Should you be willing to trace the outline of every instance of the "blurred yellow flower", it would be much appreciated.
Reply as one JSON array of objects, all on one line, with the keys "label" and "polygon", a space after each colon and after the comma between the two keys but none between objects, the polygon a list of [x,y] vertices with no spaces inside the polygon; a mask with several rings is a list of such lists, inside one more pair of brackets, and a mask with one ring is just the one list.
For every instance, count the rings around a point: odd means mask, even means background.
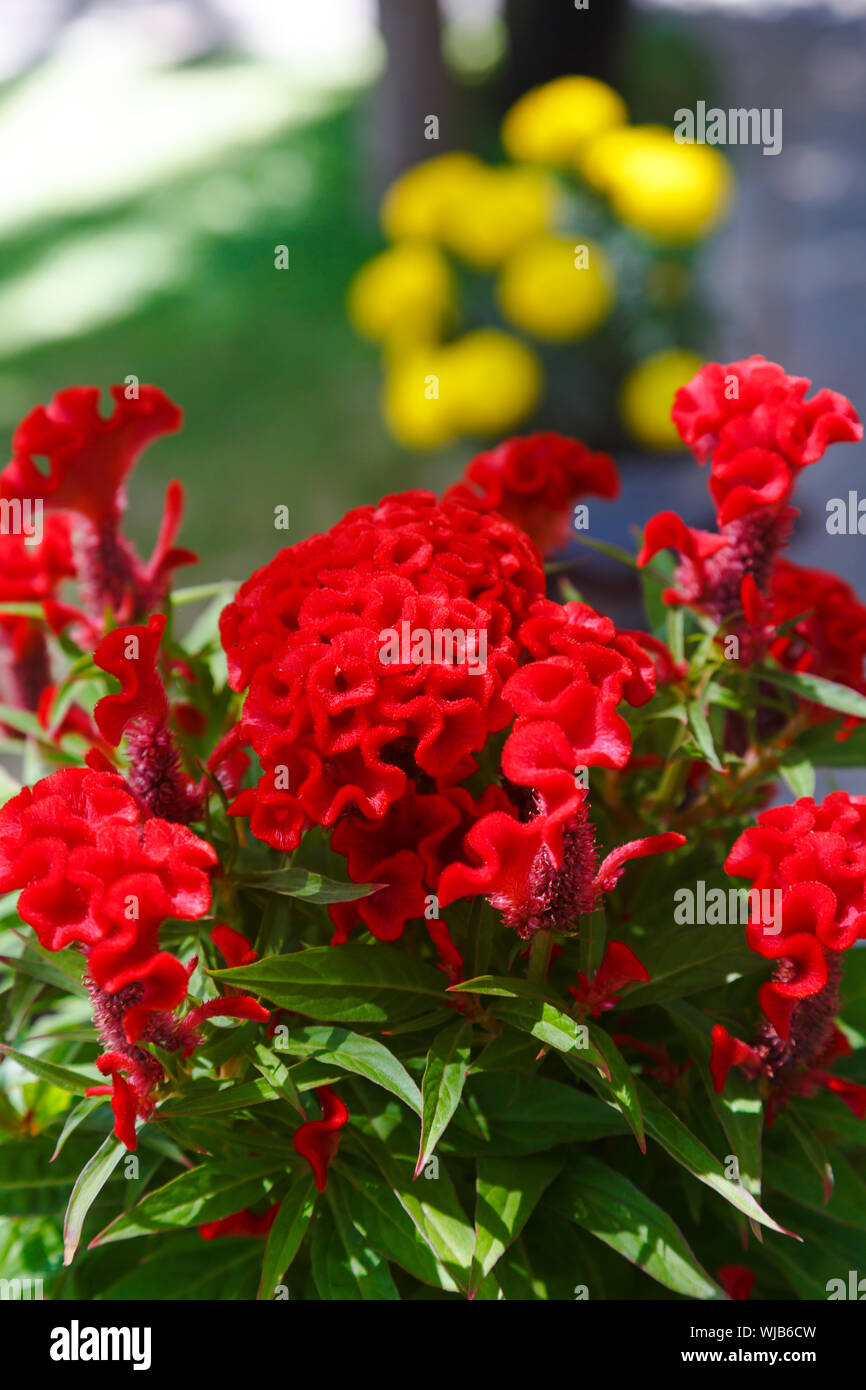
[{"label": "blurred yellow flower", "polygon": [[534,352],[522,342],[499,330],[481,328],[444,347],[418,350],[389,363],[383,398],[383,411],[389,431],[399,442],[412,449],[440,448],[462,434],[493,436],[510,430],[529,414],[538,400],[542,384],[542,368]]},{"label": "blurred yellow flower", "polygon": [[458,426],[458,432],[490,436],[509,432],[532,411],[539,398],[543,381],[541,364],[533,350],[521,341],[498,329],[480,329],[469,333],[447,347],[444,365],[443,389],[447,392]]},{"label": "blurred yellow flower", "polygon": [[504,265],[497,287],[498,303],[503,314],[509,321],[542,340],[559,341],[578,339],[590,334],[607,318],[614,296],[614,274],[607,257],[599,245],[575,238],[540,236],[518,248]]},{"label": "blurred yellow flower", "polygon": [[433,449],[449,443],[458,432],[452,411],[441,390],[444,359],[448,349],[430,348],[414,351],[390,364],[387,370],[382,399],[382,410],[388,430],[397,441],[411,449]]},{"label": "blurred yellow flower", "polygon": [[414,239],[436,242],[442,238],[444,221],[451,206],[460,203],[485,169],[483,162],[469,153],[455,152],[434,157],[410,168],[396,179],[385,193],[381,208],[381,222],[386,238],[394,241]]},{"label": "blurred yellow flower", "polygon": [[622,221],[661,242],[682,245],[702,238],[721,220],[729,201],[732,179],[727,160],[712,147],[676,143],[672,130],[661,126],[634,126],[604,133],[588,145],[577,160],[578,169],[589,184],[608,196],[613,210]]},{"label": "blurred yellow flower", "polygon": [[437,247],[419,242],[407,242],[388,248],[368,262],[358,271],[349,287],[347,305],[350,318],[357,332],[368,339],[392,345],[436,341],[451,324],[456,315],[453,275],[446,259]]},{"label": "blurred yellow flower", "polygon": [[620,410],[623,421],[629,433],[637,442],[652,450],[682,449],[683,445],[670,417],[675,392],[690,380],[703,365],[703,359],[691,351],[683,349],[668,349],[656,353],[640,362],[627,376],[620,392]]},{"label": "blurred yellow flower", "polygon": [[451,201],[442,213],[442,240],[458,258],[477,270],[488,271],[497,268],[512,251],[528,239],[548,229],[554,220],[557,189],[554,180],[543,171],[534,167],[506,166],[482,166],[473,177],[466,180],[462,196]]},{"label": "blurred yellow flower", "polygon": [[583,142],[602,131],[623,124],[628,117],[624,101],[613,89],[597,79],[581,76],[564,76],[529,91],[514,104],[505,117],[502,128],[503,145],[512,159],[563,166],[571,166]]}]

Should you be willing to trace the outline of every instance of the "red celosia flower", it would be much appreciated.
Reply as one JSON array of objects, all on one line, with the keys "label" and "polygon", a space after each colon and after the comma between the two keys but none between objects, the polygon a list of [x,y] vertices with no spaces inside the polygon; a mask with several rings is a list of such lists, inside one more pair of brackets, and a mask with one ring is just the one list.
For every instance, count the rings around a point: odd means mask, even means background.
[{"label": "red celosia flower", "polygon": [[580,971],[578,977],[580,985],[568,987],[570,992],[584,1009],[588,1010],[594,1017],[615,1007],[621,992],[629,983],[649,981],[649,972],[631,949],[624,942],[611,941],[607,944],[602,960],[590,980]]},{"label": "red celosia flower", "polygon": [[759,814],[756,825],[741,833],[726,861],[727,872],[750,879],[754,892],[747,935],[750,948],[776,964],[772,979],[760,988],[759,999],[765,1019],[751,1045],[732,1037],[718,1024],[714,1030],[711,1066],[716,1088],[720,1093],[731,1066],[739,1066],[751,1078],[762,1076],[771,1082],[771,1105],[785,1104],[792,1094],[811,1094],[818,1085],[834,1091],[857,1115],[866,1115],[866,1089],[827,1074],[823,1067],[846,1047],[832,1020],[838,1009],[843,953],[866,936],[866,798],[835,791],[818,805],[810,797]]},{"label": "red celosia flower", "polygon": [[[13,458],[0,475],[0,495],[5,498],[42,500],[46,511],[70,516],[74,520],[73,537],[76,570],[89,611],[98,617],[108,603],[118,617],[130,618],[145,613],[163,601],[172,569],[195,560],[193,553],[173,548],[172,542],[181,520],[183,494],[179,483],[170,484],[158,543],[151,561],[144,565],[119,530],[126,503],[126,482],[142,450],[157,437],[180,428],[181,412],[157,387],[142,385],[131,400],[122,386],[111,387],[115,408],[107,420],[99,414],[99,388],[73,387],[58,393],[47,407],[37,406],[19,425],[13,437]],[[33,461],[37,455],[48,456],[47,476]]]},{"label": "red celosia flower", "polygon": [[336,1155],[341,1137],[340,1132],[349,1119],[349,1112],[345,1104],[329,1086],[316,1087],[316,1094],[322,1110],[322,1120],[305,1121],[294,1133],[293,1144],[296,1152],[308,1162],[313,1171],[317,1190],[321,1192],[325,1190],[329,1164]]},{"label": "red celosia flower", "polygon": [[178,750],[168,725],[169,705],[165,688],[157,667],[157,657],[166,622],[164,614],[153,614],[146,625],[117,627],[102,639],[94,653],[94,663],[119,680],[122,691],[103,697],[95,706],[94,719],[102,735],[115,748],[126,734],[130,766],[127,780],[135,794],[153,814],[186,824],[201,814],[201,795],[181,770]]},{"label": "red celosia flower", "polygon": [[807,379],[788,376],[780,366],[758,355],[728,364],[711,363],[702,368],[690,382],[676,393],[672,414],[678,432],[702,464],[711,456],[724,460],[755,446],[775,450],[793,467],[800,468],[819,460],[829,443],[858,440],[863,434],[856,413],[847,398],[829,390],[821,390],[808,402],[804,398],[811,383]]},{"label": "red celosia flower", "polygon": [[796,512],[788,505],[800,470],[820,458],[829,443],[862,439],[862,427],[851,404],[837,393],[821,391],[810,401],[803,400],[810,382],[787,376],[780,366],[757,356],[742,362],[706,365],[676,396],[672,416],[680,433],[702,463],[711,457],[710,491],[717,509],[718,534],[689,528],[674,512],[660,513],[648,522],[638,563],[644,566],[660,549],[673,548],[681,555],[675,585],[664,593],[665,602],[688,603],[719,623],[732,618],[747,644],[739,659],[750,662],[765,651],[773,631],[754,616],[769,599],[778,556],[788,540]]},{"label": "red celosia flower", "polygon": [[717,1278],[729,1299],[737,1301],[744,1301],[749,1299],[755,1282],[755,1272],[741,1265],[726,1265],[717,1268]]},{"label": "red celosia flower", "polygon": [[[242,794],[233,810],[250,815],[253,833],[279,849],[294,849],[308,821],[331,827],[346,808],[355,808],[370,821],[380,820],[416,777],[448,778],[513,717],[501,689],[518,664],[517,630],[533,599],[544,591],[540,558],[525,536],[500,517],[412,491],[350,513],[327,534],[286,549],[247,582],[222,616],[221,629],[234,688],[249,684],[241,730],[265,768],[256,791]],[[455,632],[470,643],[461,650],[452,643]]]},{"label": "red celosia flower", "polygon": [[572,503],[587,495],[611,499],[619,496],[620,480],[613,460],[604,453],[593,454],[582,442],[554,433],[540,433],[505,440],[491,451],[478,455],[467,465],[463,481],[446,490],[443,498],[485,510],[494,510],[527,533],[544,553],[557,549],[567,538]]},{"label": "red celosia flower", "polygon": [[217,925],[212,928],[210,934],[211,939],[223,957],[228,968],[235,968],[255,962],[259,958],[247,937],[227,925]]},{"label": "red celosia flower", "polygon": [[[808,569],[779,558],[773,569],[768,605],[770,622],[776,633],[770,649],[772,657],[789,670],[802,671],[831,680],[865,694],[864,663],[866,659],[866,609],[853,589],[837,576],[815,569]],[[832,712],[811,704],[809,710],[818,719],[833,717]]]},{"label": "red celosia flower", "polygon": [[118,1136],[134,1148],[135,1117],[147,1118],[153,1107],[151,1094],[163,1077],[161,1066],[142,1044],[151,1043],[186,1056],[201,1040],[199,1026],[214,1015],[267,1021],[269,1013],[247,996],[222,997],[202,1003],[181,1019],[173,1012],[185,1001],[191,967],[159,947],[159,930],[164,919],[195,919],[204,915],[210,904],[208,872],[217,860],[213,849],[183,826],[148,815],[116,774],[73,768],[60,770],[21,792],[0,808],[0,891],[21,890],[17,907],[22,920],[33,926],[43,947],[53,951],[78,943],[87,956],[87,979],[98,1035],[108,1050],[97,1065],[110,1076]]}]

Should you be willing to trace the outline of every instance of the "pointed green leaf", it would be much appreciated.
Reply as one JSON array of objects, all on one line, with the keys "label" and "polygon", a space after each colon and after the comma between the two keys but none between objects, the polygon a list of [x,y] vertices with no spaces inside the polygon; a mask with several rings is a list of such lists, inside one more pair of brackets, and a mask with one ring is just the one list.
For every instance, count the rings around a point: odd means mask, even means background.
[{"label": "pointed green leaf", "polygon": [[422,1171],[453,1116],[462,1095],[471,1053],[472,1024],[464,1019],[459,1019],[436,1035],[429,1051],[422,1083],[422,1133],[415,1177]]}]

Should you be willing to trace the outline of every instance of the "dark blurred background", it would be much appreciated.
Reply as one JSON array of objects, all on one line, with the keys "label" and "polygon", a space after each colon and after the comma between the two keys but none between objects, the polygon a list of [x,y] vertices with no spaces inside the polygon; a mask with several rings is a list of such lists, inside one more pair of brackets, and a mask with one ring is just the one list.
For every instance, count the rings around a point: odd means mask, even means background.
[{"label": "dark blurred background", "polygon": [[[772,159],[754,147],[729,150],[738,178],[732,217],[701,255],[702,286],[714,309],[711,355],[724,360],[759,352],[848,395],[866,412],[866,119],[866,0],[808,3],[804,0],[594,0],[578,14],[571,0],[247,0],[0,0],[0,428],[6,441],[22,413],[66,384],[122,381],[129,373],[161,385],[187,411],[184,433],[157,445],[132,482],[130,528],[144,550],[150,550],[167,479],[181,476],[189,494],[184,540],[202,553],[201,578],[243,577],[274,550],[273,506],[291,507],[291,540],[332,523],[345,509],[407,485],[440,487],[455,477],[473,450],[469,443],[427,456],[408,453],[386,435],[379,415],[380,372],[376,354],[352,334],[344,308],[345,289],[356,268],[381,245],[376,200],[393,174],[431,152],[422,135],[425,114],[440,114],[440,150],[460,146],[495,159],[500,114],[526,88],[566,71],[601,75],[623,92],[633,121],[673,122],[674,111],[702,99],[709,105],[783,108],[784,150]],[[628,544],[628,527],[664,505],[678,505],[694,522],[710,522],[703,473],[689,461],[624,452],[625,499],[593,508],[593,534]],[[860,483],[864,448],[844,446],[803,477],[795,557],[858,581],[864,537],[827,537],[824,503]],[[612,609],[627,613],[629,597],[616,574],[602,572]],[[289,246],[291,270],[275,272],[274,247]]]}]

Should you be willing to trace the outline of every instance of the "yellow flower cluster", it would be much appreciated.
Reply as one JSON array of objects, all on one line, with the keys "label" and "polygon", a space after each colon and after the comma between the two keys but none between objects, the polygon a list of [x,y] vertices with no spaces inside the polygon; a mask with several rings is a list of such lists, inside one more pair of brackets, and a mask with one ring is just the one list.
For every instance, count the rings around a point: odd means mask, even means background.
[{"label": "yellow flower cluster", "polygon": [[[601,245],[562,231],[562,174],[576,175],[607,200],[620,221],[660,243],[680,246],[703,236],[722,217],[731,185],[726,162],[712,147],[678,145],[669,129],[628,125],[625,104],[614,90],[596,79],[570,75],[529,91],[507,113],[502,130],[503,147],[514,163],[492,167],[470,153],[450,153],[427,160],[402,174],[387,191],[381,209],[382,228],[391,245],[359,271],[348,292],[349,315],[358,332],[382,345],[387,370],[382,409],[393,436],[411,448],[440,447],[464,433],[493,437],[517,426],[535,407],[542,389],[542,368],[536,352],[521,339],[501,330],[483,329],[447,341],[459,324],[452,258],[475,271],[495,275],[495,298],[503,319],[529,337],[554,344],[591,336],[608,318],[616,297],[616,274]],[[621,411],[631,433],[654,448],[671,444],[669,385],[690,355],[676,352],[658,355],[639,365],[622,390]],[[696,369],[691,365],[673,385],[679,385]]]},{"label": "yellow flower cluster", "polygon": [[392,361],[387,372],[383,398],[383,412],[390,431],[402,444],[418,449],[442,447],[465,433],[491,437],[512,430],[529,414],[537,402],[542,384],[541,366],[535,353],[519,340],[497,329],[475,330],[450,343],[414,351]]},{"label": "yellow flower cluster", "polygon": [[656,241],[668,244],[690,244],[704,237],[719,223],[729,204],[732,181],[727,161],[714,147],[678,143],[669,128],[649,125],[620,127],[600,135],[585,146],[577,162],[578,171],[589,185],[605,195],[619,220]]}]

